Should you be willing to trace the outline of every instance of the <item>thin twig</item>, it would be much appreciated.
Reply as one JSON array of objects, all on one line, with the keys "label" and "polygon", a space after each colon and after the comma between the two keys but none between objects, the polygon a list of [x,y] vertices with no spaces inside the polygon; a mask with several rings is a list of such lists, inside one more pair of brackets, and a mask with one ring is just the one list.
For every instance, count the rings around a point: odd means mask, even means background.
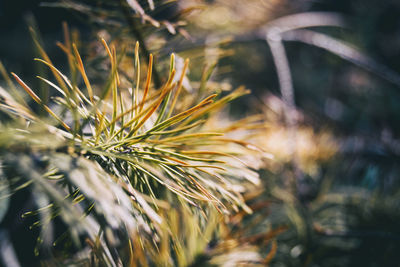
[{"label": "thin twig", "polygon": [[291,74],[289,64],[280,34],[272,30],[267,35],[266,39],[270,47],[274,63],[276,67],[283,101],[285,105],[284,112],[286,122],[289,134],[289,145],[290,153],[292,156],[293,162],[293,167],[295,174],[295,180],[292,185],[296,192],[303,178],[303,175],[299,167],[299,159],[297,153],[297,122],[295,116],[295,107],[294,92]]},{"label": "thin twig", "polygon": [[297,41],[301,42],[317,47],[324,49],[354,64],[380,76],[390,82],[400,87],[400,75],[388,67],[374,60],[361,52],[347,43],[341,40],[336,39],[325,34],[308,30],[295,30],[283,34],[282,37],[284,41]]}]

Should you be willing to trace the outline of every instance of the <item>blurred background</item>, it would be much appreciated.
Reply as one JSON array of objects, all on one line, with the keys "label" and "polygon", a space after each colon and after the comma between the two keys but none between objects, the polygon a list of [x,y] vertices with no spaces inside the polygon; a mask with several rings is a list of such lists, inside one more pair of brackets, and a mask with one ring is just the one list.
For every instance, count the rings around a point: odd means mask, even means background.
[{"label": "blurred background", "polygon": [[[258,221],[255,228],[289,226],[288,230],[278,236],[277,252],[270,266],[399,266],[400,232],[398,226],[400,216],[400,75],[400,2],[393,0],[382,1],[374,0],[304,0],[300,1],[284,0],[182,0],[170,2],[161,12],[149,14],[161,21],[176,23],[175,31],[167,24],[151,36],[144,30],[149,50],[161,61],[174,51],[181,57],[190,57],[194,66],[210,66],[218,61],[211,79],[217,88],[235,88],[242,85],[252,90],[252,94],[231,106],[231,115],[238,117],[261,113],[267,120],[269,127],[264,136],[256,136],[253,140],[276,158],[267,162],[262,174],[265,190],[261,197],[268,205],[249,220]],[[32,59],[37,56],[27,25],[32,25],[39,30],[41,40],[54,62],[62,66],[66,59],[55,43],[63,38],[61,25],[64,20],[79,33],[79,39],[84,45],[97,38],[104,24],[77,10],[45,6],[40,0],[0,0],[0,59],[8,71],[14,71],[35,85],[35,75],[43,71]],[[258,33],[272,22],[288,15],[315,11],[334,12],[342,16],[345,27],[312,27],[311,31],[336,40],[331,51],[298,41],[282,41],[292,77],[294,107],[288,106],[288,99],[283,98],[271,47]],[[352,48],[348,58],[343,58],[339,44]],[[191,76],[195,79],[201,76],[202,68],[191,67]],[[182,24],[174,17],[181,10],[187,10]],[[107,23],[107,27],[118,29],[118,24]],[[81,45],[88,48],[85,55],[90,55],[90,46]],[[359,62],[360,53],[366,60]],[[305,32],[299,32],[299,37],[305,37]],[[46,1],[54,4],[61,1]]]}]

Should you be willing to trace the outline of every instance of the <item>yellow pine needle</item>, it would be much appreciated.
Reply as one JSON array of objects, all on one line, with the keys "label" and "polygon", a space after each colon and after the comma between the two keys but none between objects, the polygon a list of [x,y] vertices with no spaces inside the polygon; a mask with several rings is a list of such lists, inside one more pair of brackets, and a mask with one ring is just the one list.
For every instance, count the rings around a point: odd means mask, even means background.
[{"label": "yellow pine needle", "polygon": [[[163,158],[167,158],[179,163],[180,164],[177,164],[167,161],[159,159],[153,158],[155,157],[150,157],[142,156],[141,159],[144,160],[145,160],[159,164],[167,165],[171,166],[180,167],[191,168],[195,168],[201,170],[198,168],[209,168],[216,169],[224,171],[226,171],[226,169],[222,167],[213,165],[203,165],[197,164],[199,165],[191,164],[190,164],[170,156],[162,155]],[[144,153],[147,154],[149,153]]]},{"label": "yellow pine needle", "polygon": [[[40,79],[49,85],[54,88],[58,91],[64,96],[67,97],[67,96],[64,89],[62,89],[58,86],[46,79],[42,77],[38,76],[35,76]],[[79,89],[80,88],[74,87],[74,89],[78,95],[80,97],[88,103],[90,102],[87,99]],[[57,47],[58,45],[68,56],[69,57],[73,57],[68,50],[63,44],[59,43],[57,43]],[[39,59],[34,59],[36,60],[46,64],[49,68],[51,68],[55,66],[50,65],[44,61]],[[56,69],[54,69],[60,76],[61,74],[61,72]],[[65,76],[63,77],[66,79],[67,79]],[[69,85],[72,87],[72,86],[70,83]]]},{"label": "yellow pine needle", "polygon": [[[133,118],[128,122],[124,124],[122,123],[123,119],[123,117],[129,113],[136,108],[136,106],[132,107],[129,109],[125,111],[120,114],[107,125],[110,125],[111,125],[116,122],[120,120],[121,120],[121,126],[120,130],[115,133],[114,134],[110,139],[112,139],[119,134],[125,129],[129,127],[138,120],[152,108],[158,102],[156,101],[152,104],[154,105],[149,105],[146,109],[142,110],[138,115]],[[100,131],[101,132],[108,126],[104,124],[101,128]]]},{"label": "yellow pine needle", "polygon": [[[129,127],[138,120],[151,109],[155,106],[158,100],[157,100],[151,104],[145,109],[140,112],[135,118],[133,118],[128,122],[122,125],[119,131],[118,131],[109,139],[112,139],[119,134],[125,129]],[[103,132],[106,127],[120,120],[124,116],[130,113],[136,108],[138,107],[134,106],[118,115],[117,117],[110,122],[106,124],[105,123],[100,125],[98,131],[99,133]],[[149,101],[161,95],[159,91],[153,95],[148,98],[147,101]]]},{"label": "yellow pine needle", "polygon": [[164,142],[166,143],[171,142],[182,141],[182,140],[195,138],[197,139],[205,137],[216,136],[223,136],[223,134],[221,133],[192,133],[194,134],[189,134],[181,135],[173,137],[165,138],[158,141],[160,142]]},{"label": "yellow pine needle", "polygon": [[104,120],[104,115],[101,113],[100,113],[97,115],[99,120],[97,130],[96,128],[96,132],[95,145],[97,145],[99,141],[101,134],[103,131],[105,127]]},{"label": "yellow pine needle", "polygon": [[[44,60],[39,58],[36,58],[33,60],[38,61],[48,66],[52,72],[53,72],[63,80],[63,84],[66,85],[64,84],[68,85],[69,88],[72,89],[72,86],[67,77],[52,64],[51,61]],[[67,95],[68,90],[66,90],[65,92]],[[59,82],[58,82],[59,84],[61,83]]]},{"label": "yellow pine needle", "polygon": [[198,113],[192,116],[192,118],[184,123],[185,124],[186,124],[190,123],[211,111],[215,112],[216,111],[227,103],[239,97],[250,93],[250,91],[245,89],[244,87],[240,87],[230,94],[216,101],[211,105],[205,109]]},{"label": "yellow pine needle", "polygon": [[[211,162],[215,163],[219,163],[223,164],[227,162],[219,160],[214,159],[198,158],[190,157],[173,152],[161,149],[155,148],[158,151],[165,153],[165,154],[161,155],[172,160],[176,160],[178,163],[178,159],[168,156],[164,155],[166,154],[170,154],[187,160],[196,161]],[[181,164],[187,165],[190,166],[187,163],[180,160],[179,160]]]},{"label": "yellow pine needle", "polygon": [[62,81],[63,79],[63,83],[58,82],[59,85],[62,86],[66,87],[66,84],[73,91],[72,95],[75,101],[76,102],[71,102],[70,93],[68,89],[66,88],[61,87],[67,96],[65,98],[71,107],[71,110],[74,115],[74,117],[76,117],[75,112],[76,112],[75,107],[80,102],[78,98],[78,97],[80,97],[73,93],[76,93],[84,98],[85,98],[83,94],[77,87],[73,87],[72,85],[66,76],[59,71],[51,62],[48,62],[42,59],[35,58],[34,60],[38,61],[45,64],[46,65],[50,68],[52,72],[57,74],[57,78],[58,76]]},{"label": "yellow pine needle", "polygon": [[186,176],[190,178],[190,179],[196,186],[211,202],[217,210],[221,213],[223,212],[217,207],[216,203],[223,206],[222,202],[217,198],[209,193],[206,188],[205,188],[190,175]]},{"label": "yellow pine needle", "polygon": [[78,64],[78,70],[79,70],[81,74],[88,91],[90,101],[93,103],[94,103],[93,92],[93,90],[90,83],[85,71],[83,63],[80,55],[77,48],[76,44],[72,44],[73,50],[75,57],[76,60]]},{"label": "yellow pine needle", "polygon": [[[189,188],[183,187],[183,186],[179,178],[179,184],[174,182],[170,182],[166,183],[159,179],[160,176],[155,176],[149,173],[151,177],[152,177],[159,182],[167,187],[172,192],[176,194],[185,201],[190,204],[194,206],[197,206],[195,202],[191,201],[189,198],[194,199],[192,200],[206,201],[209,199],[208,198],[196,191]],[[142,171],[146,172],[146,169]]]},{"label": "yellow pine needle", "polygon": [[[113,45],[111,49],[110,49],[106,41],[102,37],[101,41],[106,50],[107,53],[110,59],[112,71],[113,73],[116,67],[117,67],[116,64],[115,48]],[[116,76],[115,77],[118,84],[119,86],[120,82],[120,81],[118,72],[116,72]]]},{"label": "yellow pine needle", "polygon": [[[114,65],[115,61],[114,61],[112,52],[107,43],[104,39],[103,37],[101,40],[101,41],[106,50],[107,53],[110,59],[111,66],[112,72],[113,74],[115,70],[114,68],[116,67]],[[116,75],[117,77],[117,72]]]},{"label": "yellow pine needle", "polygon": [[[113,86],[112,84],[113,102],[112,108],[113,106],[112,120],[114,123],[110,123],[110,134],[112,135],[114,131],[115,126],[115,119],[117,116],[117,95],[118,95],[117,91],[117,87],[119,84],[119,76],[117,71],[116,70],[117,66],[116,65],[116,53],[115,48],[113,45],[110,50],[110,48],[104,38],[102,38],[101,41],[106,50],[107,53],[110,59],[111,65],[112,73],[116,73],[114,82],[112,80]],[[100,133],[102,132],[101,130]]]},{"label": "yellow pine needle", "polygon": [[[135,99],[132,99],[132,107],[134,104],[137,108],[138,104],[139,93],[140,75],[140,69],[139,50],[139,42],[136,42],[134,54],[135,54],[135,62],[136,78],[136,85],[134,93],[134,95],[132,91],[132,97]],[[135,115],[137,115],[137,111],[135,108]],[[132,89],[133,91],[133,88]]]},{"label": "yellow pine needle", "polygon": [[42,102],[40,98],[23,82],[16,74],[12,72],[13,73],[11,73],[16,80],[22,87],[32,98],[34,101],[40,104],[42,104]]},{"label": "yellow pine needle", "polygon": [[67,56],[68,60],[68,63],[71,75],[74,75],[76,71],[75,65],[74,62],[74,58],[72,54],[71,47],[71,40],[70,36],[71,36],[68,26],[69,25],[65,22],[62,23],[62,24],[65,47],[62,43],[57,42],[57,46],[61,48]]},{"label": "yellow pine needle", "polygon": [[136,267],[136,263],[134,257],[134,256],[136,253],[134,255],[134,250],[132,244],[132,238],[129,238],[128,242],[129,248],[129,266],[132,267]]},{"label": "yellow pine needle", "polygon": [[182,87],[183,80],[185,76],[189,64],[189,60],[188,57],[185,61],[183,69],[179,80],[175,94],[171,104],[170,109],[168,116],[169,117],[172,113],[176,103]]},{"label": "yellow pine needle", "polygon": [[[29,27],[29,29],[33,38],[34,43],[36,46],[42,58],[51,65],[53,65],[49,57],[45,51],[40,44],[38,40],[35,32],[33,28],[31,27]],[[62,77],[59,72],[55,71],[52,67],[51,70],[53,74],[60,86],[65,92],[68,96],[68,89]]]},{"label": "yellow pine needle", "polygon": [[166,95],[170,92],[172,88],[170,85],[174,76],[175,72],[175,70],[173,70],[171,74],[170,78],[166,85],[165,85],[161,94],[157,102],[153,107],[145,116],[139,123],[139,124],[134,127],[136,128],[133,128],[128,136],[131,134],[136,132],[147,120],[155,111],[159,107]]},{"label": "yellow pine needle", "polygon": [[[195,199],[202,200],[207,200],[201,195],[192,194],[183,187],[178,184],[171,181],[165,182],[166,179],[163,174],[159,172],[149,165],[143,162],[140,162],[126,155],[111,153],[103,151],[93,150],[89,151],[94,154],[117,158],[125,160],[134,164],[136,169],[137,168],[156,180],[159,183],[165,186],[170,190],[178,195],[183,198],[190,203],[193,203],[189,200],[185,196]],[[164,164],[168,163],[161,161],[150,158],[146,158],[149,160]],[[196,193],[198,192],[193,192]]]},{"label": "yellow pine needle", "polygon": [[[84,80],[84,82],[87,88],[89,97],[89,101],[86,97],[77,87],[74,87],[74,89],[78,94],[78,96],[82,98],[87,103],[95,107],[96,120],[95,118],[96,130],[98,127],[98,121],[99,113],[96,105],[94,99],[93,90],[91,86],[90,82],[86,74],[81,57],[75,44],[73,44],[73,48],[75,56],[73,55],[72,54],[70,47],[69,34],[63,33],[67,36],[65,36],[65,41],[67,46],[65,46],[61,43],[58,42],[57,45],[58,46],[67,54],[70,67],[71,71],[71,73],[74,71],[75,65],[73,62],[74,57],[76,60],[78,69],[82,76]],[[66,31],[69,33],[68,28],[64,31]]]},{"label": "yellow pine needle", "polygon": [[194,123],[183,127],[179,127],[175,129],[171,130],[167,130],[158,132],[152,132],[153,135],[165,135],[177,133],[188,130],[189,129],[193,128],[202,124],[206,121],[204,120],[200,120]]},{"label": "yellow pine needle", "polygon": [[21,116],[24,117],[34,120],[35,117],[32,112],[28,105],[25,106],[15,101],[14,99],[7,91],[0,87],[0,95],[3,100],[2,102],[6,103],[4,104],[0,104],[2,106],[6,107],[6,108],[14,111]]},{"label": "yellow pine needle", "polygon": [[144,91],[142,100],[140,104],[139,112],[141,111],[146,100],[147,95],[149,90],[152,74],[153,56],[151,53],[149,56],[149,60],[147,74],[146,83]]},{"label": "yellow pine needle", "polygon": [[175,71],[175,55],[173,52],[170,57],[170,75],[174,69]]},{"label": "yellow pine needle", "polygon": [[[29,119],[33,120],[34,118],[34,116],[27,110],[22,110],[26,108],[16,103],[8,103],[6,104],[0,104],[0,107],[10,110],[14,111],[17,114],[21,117],[29,118]],[[15,105],[12,105],[13,104]]]},{"label": "yellow pine needle", "polygon": [[174,116],[170,118],[155,126],[150,130],[147,132],[151,132],[156,131],[163,127],[168,126],[175,123],[179,120],[182,120],[202,108],[214,102],[211,99],[217,96],[217,94],[213,94],[201,101],[200,103],[193,107]]},{"label": "yellow pine needle", "polygon": [[181,164],[183,165],[179,165],[177,166],[189,168],[194,168],[200,170],[202,170],[199,168],[208,168],[217,169],[222,171],[226,171],[226,169],[222,167],[213,165],[202,165],[186,164]]},{"label": "yellow pine needle", "polygon": [[[118,91],[118,87],[120,83],[119,81],[118,72],[116,72],[116,77],[113,88],[112,89],[112,95],[113,99],[112,106],[113,107],[112,120],[114,120],[117,116],[117,105]],[[112,46],[112,58],[114,69],[116,68],[116,53],[115,46]],[[112,135],[114,131],[115,127],[115,123],[112,123],[110,127],[110,134]]]},{"label": "yellow pine needle", "polygon": [[212,151],[194,151],[196,150],[191,151],[187,150],[188,151],[178,151],[182,154],[189,155],[210,155],[217,156],[228,157],[236,160],[243,164],[245,166],[249,166],[244,161],[237,157],[232,154],[228,153]]},{"label": "yellow pine needle", "polygon": [[16,80],[27,93],[31,96],[33,100],[39,104],[52,116],[68,131],[71,132],[71,131],[70,127],[63,122],[47,105],[43,104],[42,100],[34,93],[32,89],[23,82],[15,73],[11,73]]},{"label": "yellow pine needle", "polygon": [[221,142],[229,142],[234,143],[247,148],[248,149],[252,150],[266,154],[268,154],[263,149],[255,145],[248,142],[247,142],[240,140],[233,139],[227,138],[219,138],[218,137],[211,139],[213,140]]},{"label": "yellow pine needle", "polygon": [[[162,121],[170,99],[171,95],[172,92],[168,92],[167,96],[166,97],[162,103],[161,109],[156,120],[155,124],[157,124]],[[176,54],[172,53],[170,59],[170,73],[169,80],[173,81],[172,80],[176,72],[175,67],[175,55]]]},{"label": "yellow pine needle", "polygon": [[62,87],[68,85],[69,89],[73,89],[73,87],[67,77],[63,74],[49,61],[37,58],[33,59],[35,60],[45,64],[46,65],[50,68],[53,73],[62,80],[62,84],[57,78],[58,85],[59,83],[61,87],[64,91],[67,96],[69,96],[69,90]]},{"label": "yellow pine needle", "polygon": [[183,154],[200,155],[209,155],[226,156],[231,156],[230,154],[221,152],[211,151],[205,151],[189,150],[183,150],[179,152]]},{"label": "yellow pine needle", "polygon": [[63,44],[59,42],[56,42],[56,46],[58,46],[66,55],[67,53],[67,55],[70,60],[70,57],[74,58],[72,56],[72,55],[67,47],[68,46],[66,46]]},{"label": "yellow pine needle", "polygon": [[[113,44],[111,48],[112,50],[113,59],[113,63],[115,70],[117,67],[117,62],[116,49],[114,45]],[[118,87],[120,84],[120,80],[118,71],[116,71],[116,80]]]},{"label": "yellow pine needle", "polygon": [[163,154],[163,158],[171,160],[180,164],[182,164],[179,166],[188,166],[188,163],[185,162],[176,158],[170,156],[164,155]]},{"label": "yellow pine needle", "polygon": [[[124,112],[124,103],[121,90],[119,91],[120,107],[120,114],[123,114]],[[121,125],[124,125],[124,116],[121,116]],[[121,137],[120,135],[121,139],[123,136],[121,131]]]},{"label": "yellow pine needle", "polygon": [[112,64],[113,64],[112,58],[112,54],[110,49],[107,43],[104,38],[101,38],[101,41],[106,50],[106,51],[108,55],[111,60]]},{"label": "yellow pine needle", "polygon": [[65,97],[66,97],[65,92],[59,87],[53,83],[46,79],[40,76],[37,76],[35,77],[41,80],[49,85],[55,89],[62,95]]},{"label": "yellow pine needle", "polygon": [[65,46],[69,48],[71,47],[70,34],[69,28],[67,23],[64,21],[62,24],[64,38]]},{"label": "yellow pine needle", "polygon": [[[75,58],[71,51],[70,46],[71,45],[66,46],[59,42],[57,42],[56,45],[67,55],[70,71],[71,74],[75,73],[76,67],[74,62],[74,58]],[[86,97],[76,85],[74,85],[72,89],[78,94],[78,98],[79,97],[85,101],[85,102],[90,104],[92,105],[95,103],[91,100],[89,100]],[[89,99],[90,99],[90,92],[89,94]],[[92,88],[88,89],[88,91]],[[83,75],[82,75],[83,77],[85,76]]]},{"label": "yellow pine needle", "polygon": [[[145,109],[144,112],[142,111],[134,118],[130,120],[131,121],[127,123],[121,128],[127,128],[151,108],[157,101],[155,101],[155,102]],[[136,106],[134,106],[126,110],[122,113],[118,115],[115,119],[110,122],[111,123],[109,124],[114,123],[119,120],[122,119],[123,116],[125,116],[130,113],[135,109],[138,107]],[[152,100],[157,97],[161,95],[162,92],[159,91],[157,92],[146,99],[146,102]]]},{"label": "yellow pine needle", "polygon": [[[156,109],[159,99],[153,103],[153,104],[149,105],[146,109],[142,110],[137,116],[125,124],[122,125],[119,131],[117,131],[114,135],[110,137],[110,140],[119,134],[125,129],[141,118],[144,114],[148,114],[151,112],[150,109]],[[195,127],[205,122],[203,119],[192,124],[172,130],[168,131],[164,131],[158,132],[157,131],[151,132],[151,135],[165,135],[179,132],[187,130]],[[121,145],[129,143],[129,144],[133,144],[138,142],[148,135],[145,132],[145,134],[133,136],[134,137],[128,137],[124,138],[122,143],[119,141],[115,143],[108,143],[107,146],[112,146],[120,144]],[[129,109],[131,110],[127,110],[122,113],[114,120],[110,123],[117,121],[130,112],[133,108]],[[107,125],[103,125],[99,132],[101,133]],[[165,97],[166,92],[164,92]],[[161,99],[162,101],[162,96]]]},{"label": "yellow pine needle", "polygon": [[[71,75],[73,75],[74,72],[75,74],[76,67],[74,62],[74,58],[75,58],[71,51],[70,46],[66,46],[59,42],[57,42],[56,45],[67,55],[68,61],[69,66]],[[74,88],[70,88],[78,94],[78,98],[79,97],[86,101],[87,103],[92,104],[93,104],[93,102],[88,100],[75,84],[74,86],[70,85]],[[75,94],[74,97],[76,98]]]},{"label": "yellow pine needle", "polygon": [[28,107],[27,103],[18,91],[17,89],[11,80],[4,66],[0,60],[0,72],[4,79],[7,83],[8,87],[13,91],[13,96],[17,98],[20,103],[21,104],[27,107]]},{"label": "yellow pine needle", "polygon": [[163,91],[165,92],[161,94],[159,99],[147,113],[139,123],[131,130],[127,136],[131,136],[132,134],[136,133],[138,129],[142,126],[158,108],[161,104],[166,94],[166,91]]}]

